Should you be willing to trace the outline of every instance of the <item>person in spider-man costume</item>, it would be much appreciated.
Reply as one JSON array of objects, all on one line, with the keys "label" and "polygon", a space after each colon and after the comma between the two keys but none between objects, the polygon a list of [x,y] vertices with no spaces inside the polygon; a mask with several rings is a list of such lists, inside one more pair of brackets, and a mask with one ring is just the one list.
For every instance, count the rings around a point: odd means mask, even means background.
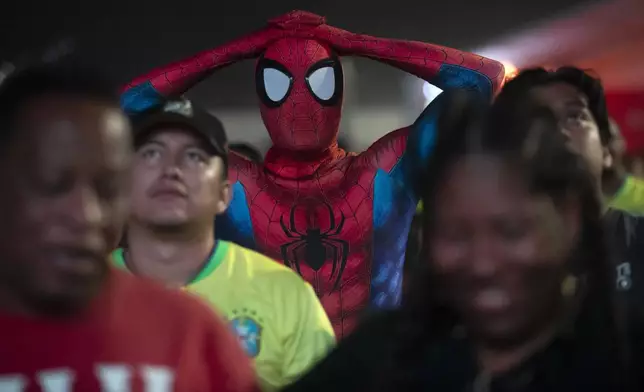
[{"label": "person in spider-man costume", "polygon": [[426,43],[379,38],[353,33],[327,25],[323,17],[302,11],[294,11],[270,21],[264,28],[234,41],[179,62],[162,67],[132,81],[123,91],[122,104],[127,113],[138,113],[160,103],[163,99],[180,95],[217,69],[245,59],[258,58],[255,76],[262,118],[273,143],[261,166],[231,152],[229,177],[234,191],[231,203],[226,215],[217,219],[217,236],[263,252],[299,272],[317,291],[339,337],[351,331],[362,312],[368,307],[386,308],[399,304],[402,287],[402,267],[408,229],[418,201],[416,181],[432,149],[437,114],[443,101],[440,97],[427,107],[413,125],[389,133],[361,154],[349,154],[337,147],[337,141],[343,97],[343,75],[339,56],[362,56],[386,63],[417,76],[442,89],[469,88],[491,98],[502,82],[504,71],[500,63],[475,55]]}]

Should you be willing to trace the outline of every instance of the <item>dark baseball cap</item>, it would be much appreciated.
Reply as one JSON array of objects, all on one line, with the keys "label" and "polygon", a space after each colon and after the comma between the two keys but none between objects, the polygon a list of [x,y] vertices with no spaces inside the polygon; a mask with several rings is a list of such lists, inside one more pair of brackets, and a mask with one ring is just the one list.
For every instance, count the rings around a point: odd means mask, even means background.
[{"label": "dark baseball cap", "polygon": [[219,119],[203,110],[193,105],[191,101],[183,99],[165,101],[162,107],[157,107],[141,113],[132,117],[135,149],[139,147],[152,135],[159,130],[169,128],[177,128],[190,131],[201,138],[214,156],[219,156],[227,166],[228,144],[226,134],[223,125]]}]

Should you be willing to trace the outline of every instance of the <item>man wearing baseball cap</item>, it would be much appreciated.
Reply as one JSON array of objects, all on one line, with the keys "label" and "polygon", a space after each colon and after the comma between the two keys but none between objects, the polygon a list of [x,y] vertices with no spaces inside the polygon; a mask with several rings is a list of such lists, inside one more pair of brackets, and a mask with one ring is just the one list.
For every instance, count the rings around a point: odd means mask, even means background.
[{"label": "man wearing baseball cap", "polygon": [[260,254],[230,242],[217,240],[214,225],[215,217],[228,207],[231,189],[227,177],[227,144],[225,132],[220,121],[184,100],[169,102],[163,107],[133,119],[134,129],[135,156],[132,173],[131,199],[132,207],[124,241],[127,245],[113,252],[113,260],[119,266],[136,274],[159,280],[170,286],[185,288],[197,294],[214,306],[228,321],[247,354],[254,359],[261,385],[265,391],[277,390],[294,381],[306,371],[334,345],[335,339],[331,325],[312,288],[290,269]]}]

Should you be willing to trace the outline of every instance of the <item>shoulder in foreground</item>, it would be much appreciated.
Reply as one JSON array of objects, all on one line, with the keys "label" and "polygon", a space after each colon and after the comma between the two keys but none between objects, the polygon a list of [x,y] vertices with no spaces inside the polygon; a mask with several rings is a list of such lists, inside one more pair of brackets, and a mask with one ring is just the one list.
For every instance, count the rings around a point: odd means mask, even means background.
[{"label": "shoulder in foreground", "polygon": [[261,170],[261,165],[239,154],[234,151],[230,151],[228,155],[229,161],[229,173],[234,175],[238,174],[259,175]]},{"label": "shoulder in foreground", "polygon": [[402,312],[399,310],[378,310],[371,313],[364,314],[358,327],[358,331],[362,331],[369,335],[384,335],[382,336],[390,335],[398,324],[402,317]]},{"label": "shoulder in foreground", "polygon": [[398,311],[387,311],[383,312],[375,312],[365,317],[356,330],[341,340],[336,348],[324,358],[309,372],[282,392],[317,392],[334,391],[338,392],[349,391],[378,390],[371,387],[370,383],[382,376],[382,372],[389,369],[384,368],[392,354],[392,342],[396,335],[398,322],[400,315]]},{"label": "shoulder in foreground", "polygon": [[644,215],[633,214],[625,211],[610,208],[604,215],[603,219],[606,226],[608,230],[620,227],[624,227],[629,228],[635,230],[635,229],[640,230],[644,229]]},{"label": "shoulder in foreground", "polygon": [[169,289],[152,280],[135,276],[117,269],[112,268],[113,277],[116,282],[116,299],[121,305],[121,310],[136,316],[137,319],[145,319],[152,323],[162,323],[168,326],[172,325],[191,328],[206,324],[210,324],[217,318],[213,312],[212,308],[196,296],[188,292],[176,289]]}]

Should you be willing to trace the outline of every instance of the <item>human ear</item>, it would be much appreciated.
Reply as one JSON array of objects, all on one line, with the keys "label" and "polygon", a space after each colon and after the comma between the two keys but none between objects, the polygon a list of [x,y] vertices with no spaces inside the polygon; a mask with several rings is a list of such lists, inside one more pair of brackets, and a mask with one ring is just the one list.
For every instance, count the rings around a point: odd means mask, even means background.
[{"label": "human ear", "polygon": [[216,207],[216,214],[220,214],[226,211],[230,203],[232,196],[232,192],[229,180],[223,180],[219,185],[219,190],[218,201]]},{"label": "human ear", "polygon": [[602,166],[604,170],[610,169],[613,167],[614,163],[614,159],[613,154],[610,148],[608,147],[603,147],[602,150]]}]

